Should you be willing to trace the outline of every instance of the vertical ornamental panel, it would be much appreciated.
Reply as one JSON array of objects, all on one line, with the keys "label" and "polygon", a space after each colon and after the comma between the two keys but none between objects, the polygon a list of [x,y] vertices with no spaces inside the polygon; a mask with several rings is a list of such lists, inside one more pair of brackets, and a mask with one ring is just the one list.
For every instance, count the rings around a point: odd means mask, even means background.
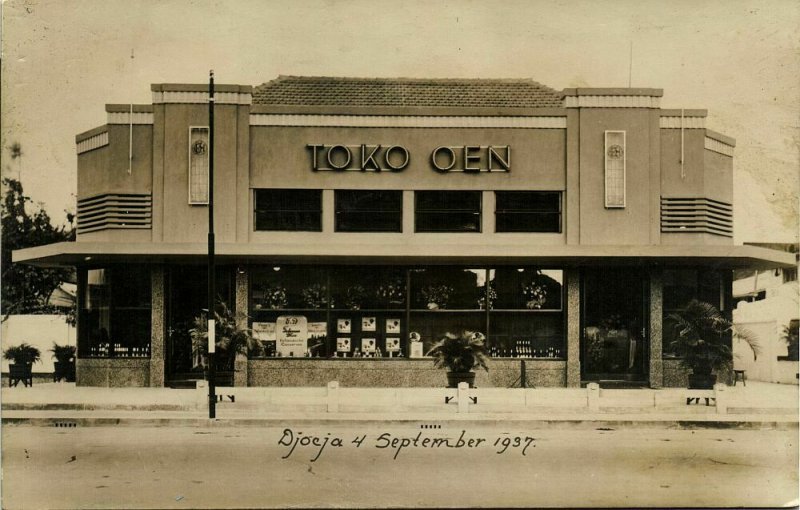
[{"label": "vertical ornamental panel", "polygon": [[626,178],[626,148],[625,131],[605,131],[605,208],[625,208],[626,188],[625,182]]},{"label": "vertical ornamental panel", "polygon": [[189,204],[208,204],[209,198],[209,131],[208,127],[190,127],[189,140]]}]

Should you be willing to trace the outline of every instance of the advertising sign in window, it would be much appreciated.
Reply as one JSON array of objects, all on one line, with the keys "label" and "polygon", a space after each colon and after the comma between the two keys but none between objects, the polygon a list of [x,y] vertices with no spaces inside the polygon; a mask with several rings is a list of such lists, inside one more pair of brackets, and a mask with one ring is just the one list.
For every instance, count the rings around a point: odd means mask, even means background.
[{"label": "advertising sign in window", "polygon": [[303,316],[279,316],[276,322],[276,345],[278,356],[285,357],[300,357],[304,356],[307,350],[308,330],[307,318]]}]

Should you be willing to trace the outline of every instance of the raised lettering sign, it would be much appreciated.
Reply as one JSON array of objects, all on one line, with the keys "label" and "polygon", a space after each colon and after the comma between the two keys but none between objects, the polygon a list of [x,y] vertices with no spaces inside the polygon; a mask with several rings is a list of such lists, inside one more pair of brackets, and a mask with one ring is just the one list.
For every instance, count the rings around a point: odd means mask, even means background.
[{"label": "raised lettering sign", "polygon": [[401,171],[408,166],[410,159],[410,153],[405,147],[398,145],[393,145],[385,148],[380,145],[341,145],[308,144],[306,148],[310,150],[312,158],[312,170],[317,171],[355,171],[372,172],[389,171],[394,172]]}]

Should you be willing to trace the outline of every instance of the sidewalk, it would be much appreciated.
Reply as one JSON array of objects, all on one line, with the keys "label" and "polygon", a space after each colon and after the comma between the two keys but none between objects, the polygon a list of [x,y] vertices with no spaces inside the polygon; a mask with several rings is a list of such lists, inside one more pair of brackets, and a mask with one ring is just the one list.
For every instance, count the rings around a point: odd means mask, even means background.
[{"label": "sidewalk", "polygon": [[[540,428],[551,427],[645,426],[678,427],[709,426],[747,428],[798,427],[798,386],[748,381],[747,386],[726,387],[720,392],[709,391],[701,395],[720,397],[706,406],[702,397],[700,403],[686,404],[687,390],[679,388],[598,390],[594,388],[551,388],[529,389],[480,388],[470,390],[459,399],[458,391],[441,388],[339,388],[335,386],[306,388],[217,388],[224,401],[218,402],[215,422],[208,419],[207,389],[181,390],[166,388],[112,388],[80,387],[66,383],[48,383],[29,387],[1,388],[2,418],[5,425],[22,424],[56,426],[126,425],[131,426],[193,426],[226,425],[246,426],[349,422],[448,422],[524,422]],[[449,403],[445,404],[445,396],[453,397]]]}]

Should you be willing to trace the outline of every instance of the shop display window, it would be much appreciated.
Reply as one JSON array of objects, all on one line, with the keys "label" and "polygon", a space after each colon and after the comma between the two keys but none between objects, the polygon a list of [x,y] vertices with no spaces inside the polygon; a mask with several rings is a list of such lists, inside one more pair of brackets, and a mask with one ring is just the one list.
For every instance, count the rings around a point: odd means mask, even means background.
[{"label": "shop display window", "polygon": [[481,232],[481,199],[482,193],[478,191],[415,191],[415,232]]},{"label": "shop display window", "polygon": [[471,269],[446,266],[437,266],[433,267],[410,269],[411,297],[411,309],[436,311],[443,310],[479,310],[483,308],[485,300],[486,269],[480,268]]},{"label": "shop display window", "polygon": [[561,233],[561,192],[523,191],[496,191],[495,195],[496,201],[496,232],[528,232]]},{"label": "shop display window", "polygon": [[306,189],[254,189],[255,212],[254,227],[256,231],[321,231],[322,190]]},{"label": "shop display window", "polygon": [[335,231],[340,232],[402,232],[402,191],[377,190],[335,190]]},{"label": "shop display window", "polygon": [[[264,343],[266,357],[393,358],[422,357],[445,333],[469,330],[486,334],[488,350],[496,357],[564,357],[564,334],[562,305],[563,271],[530,267],[470,268],[451,266],[404,267],[374,266],[276,266],[251,268],[251,291],[250,310],[253,332]],[[293,319],[303,337],[308,339],[306,347],[281,348],[281,320]]]},{"label": "shop display window", "polygon": [[85,290],[80,310],[81,319],[79,350],[79,357],[115,357],[119,358],[142,357],[150,357],[151,319],[151,287],[150,272],[148,266],[130,265],[87,270]]}]

